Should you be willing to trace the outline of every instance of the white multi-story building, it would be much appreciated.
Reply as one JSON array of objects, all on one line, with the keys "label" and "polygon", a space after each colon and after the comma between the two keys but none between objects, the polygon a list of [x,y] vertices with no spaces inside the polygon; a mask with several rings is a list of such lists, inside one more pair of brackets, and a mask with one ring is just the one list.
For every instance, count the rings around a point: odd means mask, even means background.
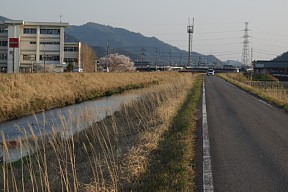
[{"label": "white multi-story building", "polygon": [[78,67],[83,68],[83,66],[81,66],[81,42],[65,42],[64,45],[64,63],[69,64],[73,64],[73,67]]},{"label": "white multi-story building", "polygon": [[65,46],[64,39],[64,28],[68,27],[68,23],[54,22],[28,22],[20,20],[6,20],[1,22],[0,23],[0,66],[2,72],[15,73],[23,71],[33,71],[33,66],[41,64],[44,68],[49,65],[53,65],[59,68],[64,67],[66,63],[71,62],[80,64],[80,43],[68,43]]}]

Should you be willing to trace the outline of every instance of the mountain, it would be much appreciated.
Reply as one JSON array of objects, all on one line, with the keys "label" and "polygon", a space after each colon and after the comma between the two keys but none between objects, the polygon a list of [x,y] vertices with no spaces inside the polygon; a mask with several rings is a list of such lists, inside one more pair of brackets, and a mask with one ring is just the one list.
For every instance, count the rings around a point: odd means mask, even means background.
[{"label": "mountain", "polygon": [[80,40],[69,34],[70,33],[65,32],[64,39],[65,42],[80,42]]},{"label": "mountain", "polygon": [[1,16],[0,17],[0,21],[4,21],[8,19],[8,18]]},{"label": "mountain", "polygon": [[[137,33],[121,28],[116,28],[109,26],[99,24],[90,22],[83,25],[79,26],[72,25],[65,29],[65,42],[76,42],[80,41],[86,43],[92,47],[98,57],[106,56],[107,52],[112,53],[116,53],[123,54],[130,57],[133,61],[149,61],[151,65],[186,65],[188,62],[188,52],[180,49],[174,46],[168,44],[160,40],[155,37],[147,37],[139,33]],[[192,55],[193,65],[206,65],[223,64],[221,61],[212,55],[203,55],[193,51]],[[0,16],[0,21],[6,20],[7,18]]]},{"label": "mountain", "polygon": [[273,59],[272,61],[288,61],[288,52],[286,52],[282,54]]},{"label": "mountain", "polygon": [[[75,37],[81,41],[86,43],[93,47],[98,57],[105,56],[107,52],[112,53],[117,53],[124,54],[128,56],[133,60],[144,61],[148,61],[152,64],[167,65],[173,64],[172,65],[186,64],[188,60],[188,52],[180,49],[174,46],[168,44],[160,40],[155,37],[147,37],[139,33],[137,33],[121,28],[116,28],[109,26],[99,24],[90,22],[80,26],[73,25],[66,29],[66,33],[71,35]],[[207,56],[194,52],[192,54],[193,63],[198,64],[203,64],[204,61],[211,64],[218,63],[223,63],[214,56]]]},{"label": "mountain", "polygon": [[226,60],[228,61],[224,61],[225,65],[232,65],[236,67],[241,67],[243,64],[241,62],[233,60]]}]

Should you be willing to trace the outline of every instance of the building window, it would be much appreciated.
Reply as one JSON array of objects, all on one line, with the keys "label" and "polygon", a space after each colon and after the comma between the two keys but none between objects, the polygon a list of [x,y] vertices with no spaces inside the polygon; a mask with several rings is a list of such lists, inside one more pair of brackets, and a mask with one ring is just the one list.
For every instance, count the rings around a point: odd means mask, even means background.
[{"label": "building window", "polygon": [[60,29],[40,29],[40,34],[44,34],[55,35],[59,35],[60,33]]},{"label": "building window", "polygon": [[0,54],[0,60],[7,60],[7,54]]},{"label": "building window", "polygon": [[37,33],[37,29],[29,28],[24,28],[23,31],[24,34],[36,34]]},{"label": "building window", "polygon": [[78,52],[79,48],[77,47],[64,47],[64,51],[67,52]]},{"label": "building window", "polygon": [[35,60],[36,56],[37,55],[23,55],[23,60]]},{"label": "building window", "polygon": [[60,56],[58,55],[40,55],[40,60],[43,61],[44,61],[45,58],[45,61],[59,61],[60,60]]},{"label": "building window", "polygon": [[8,33],[8,29],[6,28],[0,28],[0,34],[7,34]]},{"label": "building window", "polygon": [[30,44],[36,44],[36,42],[34,41],[30,41]]},{"label": "building window", "polygon": [[43,44],[48,45],[46,44],[51,45],[59,45],[61,43],[59,42],[42,42],[44,41],[40,42],[40,44]]},{"label": "building window", "polygon": [[64,62],[67,63],[78,63],[78,59],[76,58],[64,58]]},{"label": "building window", "polygon": [[0,46],[3,47],[7,47],[8,43],[8,41],[0,41]]}]

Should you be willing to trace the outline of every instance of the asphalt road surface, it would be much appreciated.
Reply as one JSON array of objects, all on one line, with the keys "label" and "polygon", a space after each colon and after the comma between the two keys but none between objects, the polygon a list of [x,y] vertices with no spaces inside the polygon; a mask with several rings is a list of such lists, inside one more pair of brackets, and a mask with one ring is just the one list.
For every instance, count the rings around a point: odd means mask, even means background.
[{"label": "asphalt road surface", "polygon": [[236,191],[243,192],[274,192],[288,191],[288,114],[261,101],[219,78],[214,76],[205,76],[208,126],[209,131],[214,191],[221,192],[232,192]]}]

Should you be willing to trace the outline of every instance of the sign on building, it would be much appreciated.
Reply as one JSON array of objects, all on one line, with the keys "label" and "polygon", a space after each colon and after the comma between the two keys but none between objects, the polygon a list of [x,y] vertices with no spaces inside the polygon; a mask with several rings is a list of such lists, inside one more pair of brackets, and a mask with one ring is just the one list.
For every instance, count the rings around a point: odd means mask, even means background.
[{"label": "sign on building", "polygon": [[19,38],[9,38],[9,48],[19,48]]}]

